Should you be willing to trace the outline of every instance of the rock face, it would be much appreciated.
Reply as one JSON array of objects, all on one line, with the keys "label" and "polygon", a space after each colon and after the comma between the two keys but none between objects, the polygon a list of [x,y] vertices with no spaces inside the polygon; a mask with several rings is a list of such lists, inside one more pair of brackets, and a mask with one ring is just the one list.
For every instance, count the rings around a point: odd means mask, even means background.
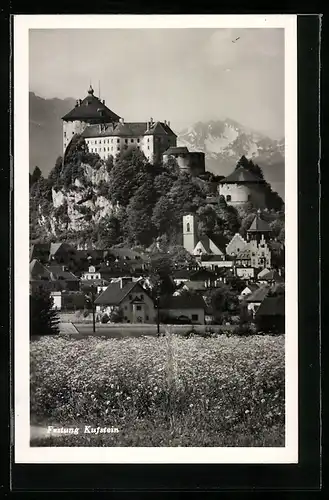
[{"label": "rock face", "polygon": [[[52,201],[45,207],[39,206],[38,215],[38,223],[45,228],[47,234],[51,234],[57,236],[64,231],[79,231],[98,224],[103,218],[111,215],[117,211],[118,206],[114,206],[106,196],[106,188],[109,182],[109,174],[103,161],[96,169],[87,164],[82,165],[84,174],[82,179],[76,178],[73,184],[70,188],[52,189],[51,195]],[[99,192],[101,186],[103,191]]]},{"label": "rock face", "polygon": [[218,175],[227,175],[231,173],[239,159],[244,155],[249,159],[251,159],[261,167],[264,173],[265,178],[280,195],[284,200],[284,150],[285,152],[284,140],[279,141],[273,140],[261,134],[247,129],[238,123],[229,119],[221,121],[198,122],[193,126],[182,131],[178,136],[178,145],[185,146],[191,151],[204,151],[206,159],[206,170],[210,171]]}]

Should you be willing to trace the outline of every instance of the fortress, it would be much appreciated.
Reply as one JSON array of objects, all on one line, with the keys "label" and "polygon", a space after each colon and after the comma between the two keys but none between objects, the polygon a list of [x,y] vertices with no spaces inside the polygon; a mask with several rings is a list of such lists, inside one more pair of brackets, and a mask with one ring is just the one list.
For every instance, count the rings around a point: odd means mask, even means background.
[{"label": "fortress", "polygon": [[152,117],[148,122],[128,122],[108,108],[104,101],[95,96],[91,85],[84,100],[77,100],[74,108],[62,118],[63,124],[63,156],[74,134],[80,134],[84,138],[90,152],[97,153],[104,161],[110,156],[115,156],[122,150],[126,149],[130,146],[134,146],[141,150],[151,164],[162,160],[167,161],[169,157],[175,157],[181,170],[189,171],[194,175],[204,172],[204,153],[191,153],[185,148],[177,148],[177,136],[170,127],[170,121],[154,121]]}]

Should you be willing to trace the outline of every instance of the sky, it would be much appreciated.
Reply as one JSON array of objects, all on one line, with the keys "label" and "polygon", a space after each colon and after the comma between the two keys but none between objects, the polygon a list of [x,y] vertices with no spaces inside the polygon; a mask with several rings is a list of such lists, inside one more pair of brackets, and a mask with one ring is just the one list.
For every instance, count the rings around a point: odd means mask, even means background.
[{"label": "sky", "polygon": [[160,121],[169,120],[173,129],[178,132],[196,122],[230,118],[247,127],[276,139],[284,138],[284,32],[283,28],[229,29],[184,29],[58,29],[30,30],[29,49],[29,66],[30,90],[45,98],[84,98],[91,82],[98,97],[100,81],[100,97],[106,101],[106,105],[126,121],[147,121],[150,117]]}]

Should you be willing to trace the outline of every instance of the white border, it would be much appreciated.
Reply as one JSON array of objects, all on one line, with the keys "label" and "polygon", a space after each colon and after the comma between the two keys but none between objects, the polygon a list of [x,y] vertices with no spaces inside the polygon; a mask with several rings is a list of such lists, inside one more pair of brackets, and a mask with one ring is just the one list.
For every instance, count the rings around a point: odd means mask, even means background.
[{"label": "white border", "polygon": [[[31,16],[19,15],[14,17],[14,212],[15,216],[14,233],[14,316],[15,422],[15,463],[298,463],[298,365],[297,352],[298,348],[297,239],[297,15],[291,15],[164,15],[100,15],[41,15]],[[285,28],[285,165],[286,245],[286,302],[286,343],[285,347],[286,371],[286,446],[282,448],[56,448],[30,448],[29,393],[29,216],[29,131],[28,100],[29,78],[28,65],[29,29],[77,28],[81,29],[110,28],[242,28]]]}]

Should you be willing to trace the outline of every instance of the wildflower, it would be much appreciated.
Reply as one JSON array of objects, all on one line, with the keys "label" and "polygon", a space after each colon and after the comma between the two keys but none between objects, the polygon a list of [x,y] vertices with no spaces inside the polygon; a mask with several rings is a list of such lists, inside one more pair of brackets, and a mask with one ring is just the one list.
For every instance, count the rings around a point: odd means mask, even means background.
[{"label": "wildflower", "polygon": [[188,406],[191,408],[194,406],[192,403]]},{"label": "wildflower", "polygon": [[246,411],[245,409],[245,414],[247,414],[251,412],[247,409]]},{"label": "wildflower", "polygon": [[265,401],[264,397],[262,400],[261,398],[261,403],[264,403]]}]

